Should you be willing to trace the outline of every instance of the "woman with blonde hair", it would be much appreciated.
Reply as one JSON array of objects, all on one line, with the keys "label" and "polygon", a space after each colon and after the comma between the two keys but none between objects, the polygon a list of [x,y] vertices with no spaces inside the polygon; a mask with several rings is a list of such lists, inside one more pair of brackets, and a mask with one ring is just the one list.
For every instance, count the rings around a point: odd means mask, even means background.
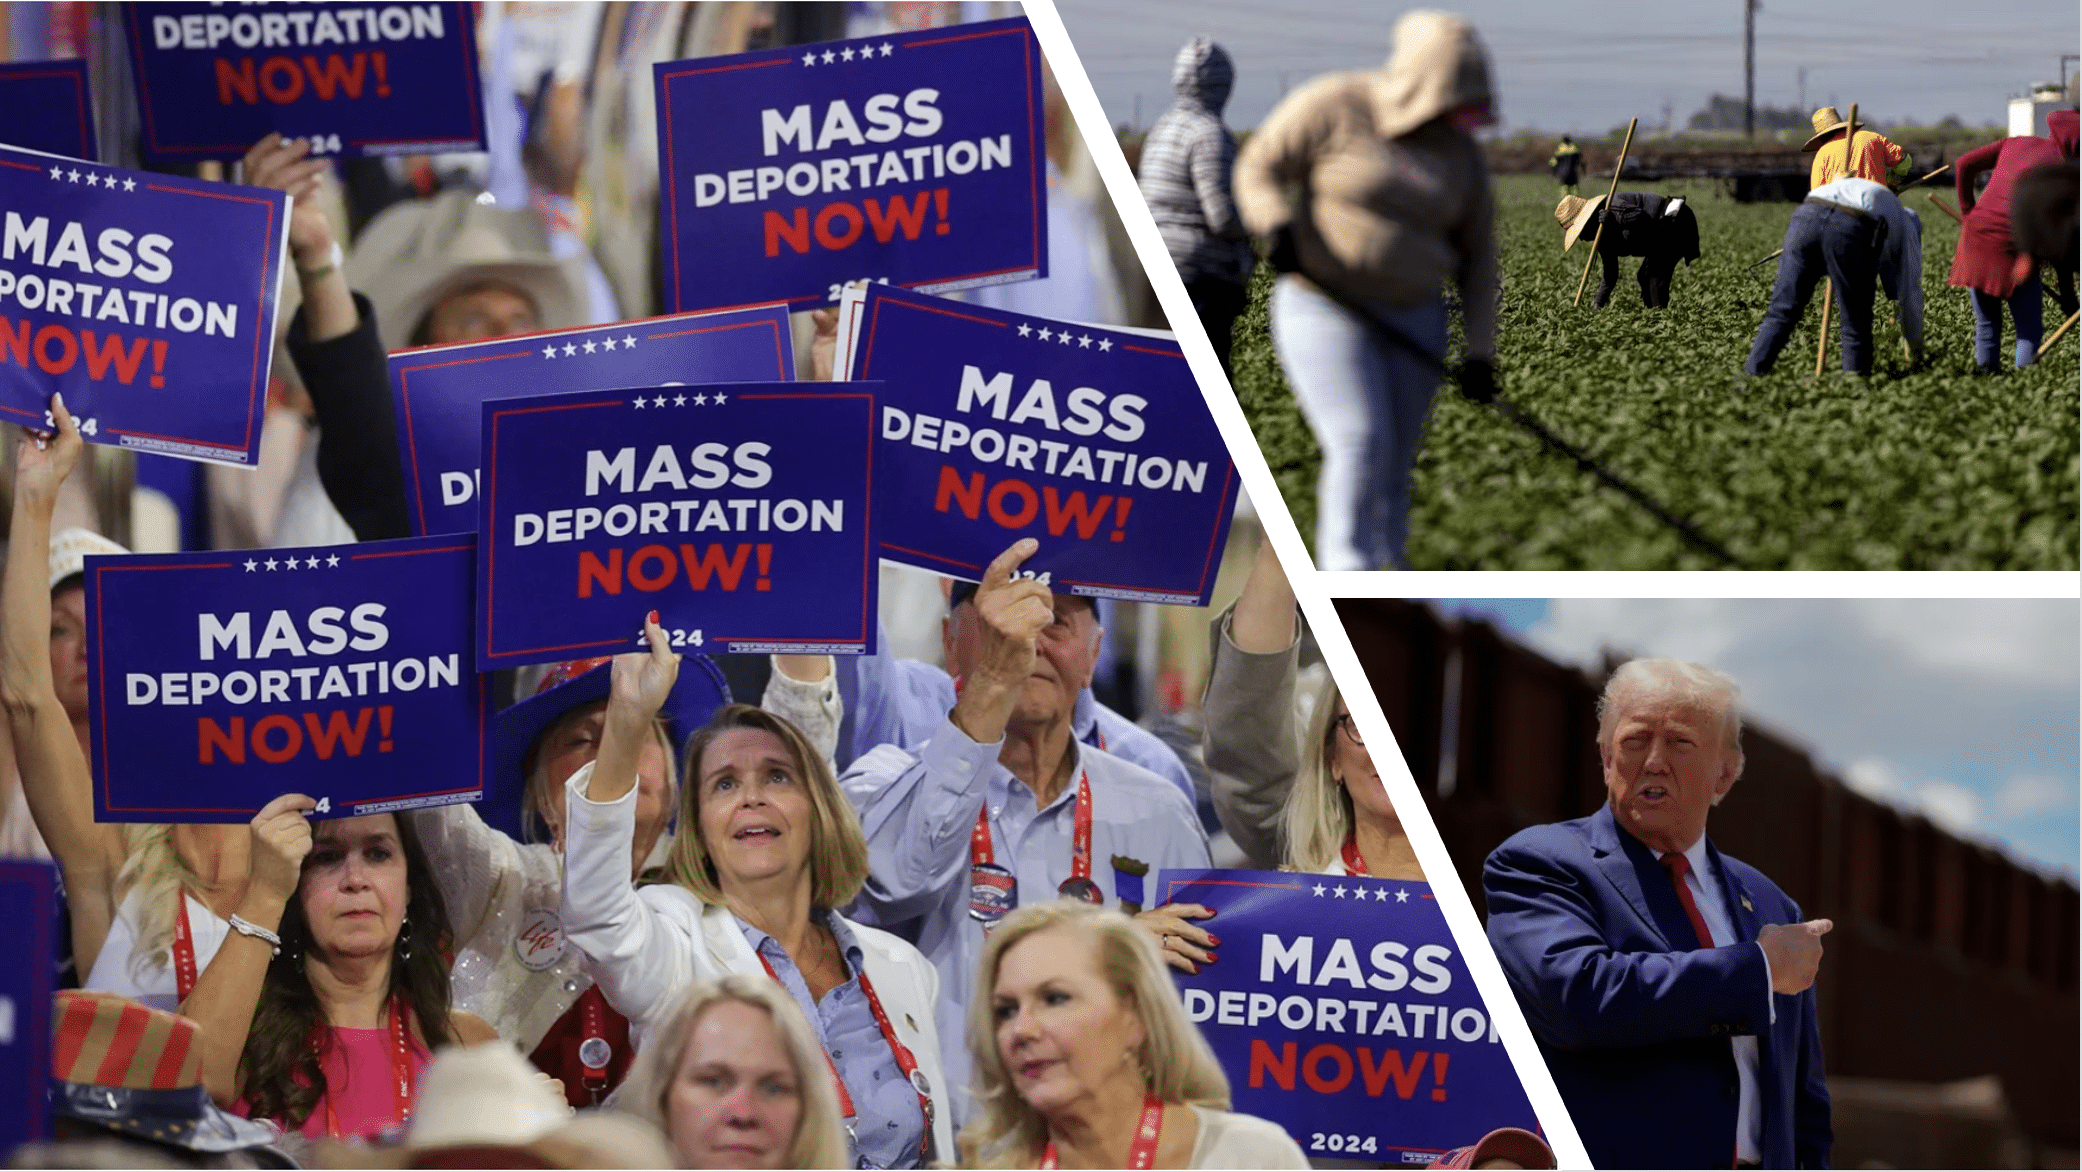
[{"label": "woman with blonde hair", "polygon": [[976,1117],[960,1134],[961,1163],[969,1167],[1108,1168],[1308,1168],[1300,1148],[1276,1124],[1230,1111],[1230,1086],[1209,1045],[1186,1015],[1154,939],[1125,914],[1080,902],[1061,900],[1024,906],[1005,918],[992,934],[982,957],[978,998],[968,1006],[968,1039],[976,1080]]},{"label": "woman with blonde hair", "polygon": [[1300,763],[1285,805],[1285,869],[1326,874],[1355,875],[1423,882],[1425,876],[1360,732],[1333,679],[1327,675],[1316,692]]},{"label": "woman with blonde hair", "polygon": [[692,981],[737,973],[782,985],[819,1037],[850,1138],[848,1159],[886,1168],[919,1166],[952,1153],[945,1080],[934,1017],[939,991],[938,971],[912,944],[837,914],[857,897],[868,876],[867,849],[860,826],[825,759],[795,725],[758,707],[727,705],[693,738],[686,749],[678,832],[658,882],[632,881],[631,849],[639,749],[680,669],[653,612],[644,626],[650,650],[615,657],[598,756],[566,782],[564,926],[610,1006],[627,1016],[638,1051],[661,1030],[680,992]]},{"label": "woman with blonde hair", "polygon": [[694,983],[664,1014],[611,1106],[655,1125],[666,1137],[680,1168],[835,1168],[848,1162],[848,1144],[837,1097],[818,1039],[791,997],[773,980],[734,973]]}]

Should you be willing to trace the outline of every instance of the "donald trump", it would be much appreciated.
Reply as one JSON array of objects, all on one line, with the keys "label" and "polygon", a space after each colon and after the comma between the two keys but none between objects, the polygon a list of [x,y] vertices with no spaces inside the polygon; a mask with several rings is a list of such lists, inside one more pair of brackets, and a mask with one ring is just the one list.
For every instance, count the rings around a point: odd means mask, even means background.
[{"label": "donald trump", "polygon": [[1599,1167],[1827,1167],[1832,1140],[1813,989],[1829,920],[1803,921],[1797,905],[1757,869],[1719,852],[1706,835],[1708,816],[1741,776],[1739,686],[1713,668],[1660,658],[1628,661],[1610,678],[1599,706],[1599,744],[1608,803],[1588,818],[1524,829],[1491,854],[1484,868],[1489,937],[1594,1164]]}]

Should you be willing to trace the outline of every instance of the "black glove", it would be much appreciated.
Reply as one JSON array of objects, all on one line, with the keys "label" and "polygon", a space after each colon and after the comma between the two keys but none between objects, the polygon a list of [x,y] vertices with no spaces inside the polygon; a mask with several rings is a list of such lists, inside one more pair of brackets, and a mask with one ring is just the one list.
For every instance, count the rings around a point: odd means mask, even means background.
[{"label": "black glove", "polygon": [[1459,389],[1463,397],[1472,402],[1486,404],[1494,401],[1499,392],[1491,360],[1469,357],[1461,366],[1457,374]]},{"label": "black glove", "polygon": [[1302,271],[1292,225],[1281,225],[1265,238],[1267,263],[1278,273],[1296,273]]}]

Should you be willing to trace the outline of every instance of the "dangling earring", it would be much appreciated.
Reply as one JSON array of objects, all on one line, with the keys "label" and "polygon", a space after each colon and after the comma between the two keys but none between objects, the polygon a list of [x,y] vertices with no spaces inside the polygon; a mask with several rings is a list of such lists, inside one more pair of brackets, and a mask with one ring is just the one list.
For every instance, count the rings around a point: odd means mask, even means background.
[{"label": "dangling earring", "polygon": [[409,960],[411,955],[410,926],[409,914],[401,920],[398,937],[400,960]]}]

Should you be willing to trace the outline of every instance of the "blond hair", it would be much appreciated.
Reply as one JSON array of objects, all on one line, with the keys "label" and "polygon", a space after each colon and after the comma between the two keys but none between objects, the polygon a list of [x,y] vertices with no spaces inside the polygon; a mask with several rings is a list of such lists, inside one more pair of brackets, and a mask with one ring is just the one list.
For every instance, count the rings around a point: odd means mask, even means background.
[{"label": "blond hair", "polygon": [[1734,755],[1738,777],[1743,763],[1741,736],[1740,685],[1729,675],[1709,666],[1666,658],[1638,658],[1622,664],[1608,680],[1598,703],[1598,742],[1601,754],[1608,752],[1615,728],[1629,711],[1648,703],[1673,703],[1713,713],[1721,730],[1724,750]]},{"label": "blond hair", "polygon": [[1341,695],[1333,677],[1326,675],[1318,690],[1301,748],[1297,771],[1283,809],[1282,822],[1285,867],[1294,871],[1316,873],[1333,870],[1340,861],[1343,845],[1352,833],[1355,819],[1351,797],[1343,782],[1332,775],[1333,738],[1338,735],[1337,714]]},{"label": "blond hair", "polygon": [[669,1095],[696,1025],[709,1009],[727,1000],[743,1003],[765,1011],[795,1072],[802,1110],[787,1152],[787,1167],[799,1169],[847,1167],[848,1146],[831,1069],[810,1026],[791,997],[773,980],[733,972],[718,979],[697,981],[680,996],[658,1029],[637,1052],[626,1081],[615,1097],[614,1108],[652,1123],[671,1140]]},{"label": "blond hair", "polygon": [[868,850],[858,816],[839,788],[832,768],[801,731],[785,718],[751,705],[734,704],[722,708],[689,740],[684,761],[679,833],[675,837],[660,880],[686,889],[708,906],[723,906],[725,902],[709,852],[700,835],[701,758],[708,748],[724,732],[741,729],[764,731],[776,736],[787,750],[809,795],[811,812],[809,866],[812,883],[812,904],[834,910],[851,905],[869,876]]},{"label": "blond hair", "polygon": [[[604,707],[606,700],[601,700],[575,706],[557,717],[537,735],[524,760],[524,774],[526,785],[521,813],[521,826],[524,842],[533,843],[545,841],[542,810],[548,802],[564,803],[565,798],[563,786],[550,780],[550,754],[543,750],[563,727],[586,714],[596,705]],[[666,805],[669,810],[676,807],[680,797],[678,766],[669,728],[665,719],[653,718],[652,732],[661,749],[665,763]]]},{"label": "blond hair", "polygon": [[200,880],[172,842],[173,825],[164,823],[127,823],[120,827],[126,854],[116,879],[117,914],[135,897],[133,915],[134,944],[127,962],[132,979],[144,983],[152,969],[170,969],[176,922],[186,892],[201,888]]},{"label": "blond hair", "polygon": [[1146,1036],[1136,1055],[1149,1088],[1165,1102],[1228,1111],[1231,1101],[1229,1082],[1207,1041],[1187,1016],[1153,936],[1121,912],[1073,900],[1054,900],[1020,907],[998,924],[988,939],[967,1016],[967,1040],[973,1062],[975,1117],[956,1140],[963,1167],[1035,1167],[1048,1137],[1046,1120],[1017,1093],[997,1045],[993,1007],[995,983],[1005,954],[1026,938],[1057,927],[1076,928],[1093,939],[1099,968],[1116,997],[1140,1018]]}]

